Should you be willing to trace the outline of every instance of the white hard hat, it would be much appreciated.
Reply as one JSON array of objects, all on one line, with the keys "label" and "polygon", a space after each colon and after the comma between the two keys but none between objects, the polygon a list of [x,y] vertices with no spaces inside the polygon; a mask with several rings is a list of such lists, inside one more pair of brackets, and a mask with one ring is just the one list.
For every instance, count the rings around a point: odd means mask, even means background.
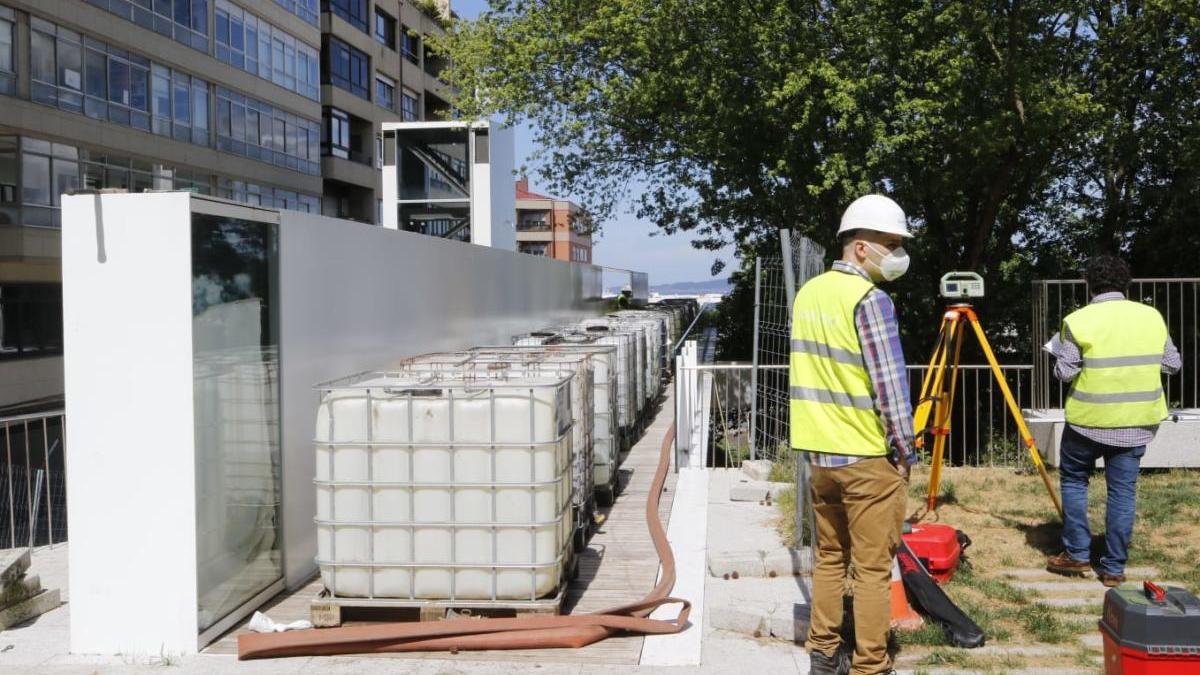
[{"label": "white hard hat", "polygon": [[901,207],[893,200],[883,195],[871,194],[858,198],[847,207],[841,219],[838,235],[851,230],[863,229],[909,237],[914,236],[908,231],[906,217]]}]

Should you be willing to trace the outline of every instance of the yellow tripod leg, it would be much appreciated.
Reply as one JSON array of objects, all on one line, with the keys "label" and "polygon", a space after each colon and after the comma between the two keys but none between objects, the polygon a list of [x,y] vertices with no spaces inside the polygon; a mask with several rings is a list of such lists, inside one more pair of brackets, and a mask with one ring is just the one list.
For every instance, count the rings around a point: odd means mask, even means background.
[{"label": "yellow tripod leg", "polygon": [[1064,517],[1062,505],[1057,491],[1054,487],[1043,463],[1038,449],[1021,412],[1009,388],[988,341],[976,316],[971,312],[968,317],[993,374],[1001,390],[1007,405],[1017,424],[1019,432],[1030,453],[1031,459],[1038,471],[1057,511],[1062,520]]},{"label": "yellow tripod leg", "polygon": [[[935,367],[939,362],[939,358],[944,364],[945,354],[950,342],[948,331],[949,319],[944,315],[939,331],[937,341],[925,374],[914,411],[914,431],[919,432],[924,429],[933,408],[934,400],[930,395],[934,381],[936,371]],[[919,435],[916,442],[918,448],[923,447],[923,440]]]},{"label": "yellow tripod leg", "polygon": [[941,387],[938,391],[938,413],[935,419],[934,436],[934,446],[931,458],[931,467],[930,480],[927,492],[927,511],[936,511],[941,474],[944,461],[944,454],[950,431],[960,360],[961,350],[965,333],[965,329],[960,315],[956,313],[950,322],[954,347],[954,353],[950,375],[950,388],[947,396],[945,389],[945,379],[941,379]]}]

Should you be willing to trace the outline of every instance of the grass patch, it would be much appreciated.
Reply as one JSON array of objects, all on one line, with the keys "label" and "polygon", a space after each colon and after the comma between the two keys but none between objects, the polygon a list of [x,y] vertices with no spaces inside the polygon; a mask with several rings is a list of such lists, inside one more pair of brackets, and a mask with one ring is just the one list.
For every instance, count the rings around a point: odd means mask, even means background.
[{"label": "grass patch", "polygon": [[771,469],[768,476],[768,481],[774,482],[795,483],[796,479],[796,469],[797,453],[792,451],[788,451],[783,453],[772,462]]},{"label": "grass patch", "polygon": [[[1012,665],[1001,659],[985,659],[950,647],[940,626],[929,623],[916,632],[895,632],[893,644],[909,657],[912,669],[978,669],[996,672],[1027,667],[1050,668],[1096,668],[1096,651],[1073,647],[1078,636],[1094,633],[1103,608],[1097,603],[1082,606],[1052,607],[1041,602],[1039,593],[1022,589],[1007,574],[1014,569],[1043,570],[1047,556],[1061,551],[1061,523],[1038,474],[1010,468],[979,468],[947,467],[943,470],[939,511],[925,515],[922,522],[940,522],[964,530],[974,541],[967,553],[971,566],[962,566],[944,590],[986,632],[989,645],[1052,645],[1069,647],[1060,655],[1024,659],[1027,665]],[[1200,588],[1200,499],[1200,471],[1146,471],[1139,477],[1137,513],[1128,566],[1158,568],[1157,580],[1181,583],[1196,594]],[[1089,501],[1089,516],[1095,536],[1103,535],[1106,493],[1103,472],[1092,477]],[[906,513],[922,513],[928,485],[928,468],[917,468],[910,481]],[[780,533],[790,544],[793,540],[795,493],[790,492],[778,498]],[[969,666],[959,664],[961,658],[974,659]],[[1057,476],[1051,478],[1057,489]]]},{"label": "grass patch", "polygon": [[1055,616],[1052,609],[1046,605],[1038,603],[1022,608],[1019,613],[1019,618],[1025,631],[1039,642],[1050,644],[1060,644],[1079,634],[1077,627],[1070,626]]},{"label": "grass patch", "polygon": [[798,544],[797,539],[795,516],[797,495],[794,486],[786,489],[777,496],[775,503],[778,510],[778,517],[776,523],[776,529],[784,545],[790,548],[796,548]]}]

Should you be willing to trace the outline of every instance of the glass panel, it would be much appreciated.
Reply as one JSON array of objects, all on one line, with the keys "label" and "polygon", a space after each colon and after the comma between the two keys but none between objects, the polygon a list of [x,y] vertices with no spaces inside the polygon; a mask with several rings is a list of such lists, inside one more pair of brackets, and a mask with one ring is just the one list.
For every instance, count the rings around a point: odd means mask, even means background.
[{"label": "glass panel", "polygon": [[52,84],[56,82],[55,63],[55,41],[53,37],[34,30],[31,34],[31,76],[35,80]]},{"label": "glass panel", "polygon": [[14,45],[14,25],[11,21],[0,20],[0,70],[7,72],[15,72]]},{"label": "glass panel", "polygon": [[129,64],[116,58],[110,58],[108,71],[109,77],[109,101],[125,105],[130,105],[130,81]]},{"label": "glass panel", "polygon": [[400,199],[409,200],[438,199],[469,199],[467,156],[468,133],[464,130],[435,129],[408,133],[399,139],[399,163]]},{"label": "glass panel", "polygon": [[130,106],[136,110],[145,111],[149,111],[149,71],[141,67],[133,66],[130,70]]},{"label": "glass panel", "polygon": [[208,129],[208,124],[209,113],[208,106],[208,94],[207,85],[198,80],[193,80],[192,95],[192,119],[195,127],[202,129]]},{"label": "glass panel", "polygon": [[190,125],[191,121],[190,110],[191,106],[188,76],[175,73],[175,80],[173,89],[174,113],[175,122],[181,124]]},{"label": "glass panel", "polygon": [[[18,169],[17,164],[17,153],[8,147],[0,151],[0,204],[16,204],[17,180]],[[4,222],[5,215],[0,215],[0,223],[9,224]],[[7,138],[0,137],[0,143]]]},{"label": "glass panel", "polygon": [[51,199],[50,161],[48,157],[39,156],[26,153],[22,157],[22,201],[29,204],[38,204],[51,205]]},{"label": "glass panel", "polygon": [[80,44],[59,40],[57,45],[58,69],[58,82],[60,86],[81,92],[83,86],[82,79],[82,48]]},{"label": "glass panel", "polygon": [[277,225],[194,213],[192,223],[194,429],[195,439],[199,629],[203,631],[282,577],[279,535],[280,470],[277,304]]},{"label": "glass panel", "polygon": [[65,193],[78,187],[79,183],[79,168],[77,162],[55,159],[53,163],[53,198],[56,205],[59,203],[60,196]]}]

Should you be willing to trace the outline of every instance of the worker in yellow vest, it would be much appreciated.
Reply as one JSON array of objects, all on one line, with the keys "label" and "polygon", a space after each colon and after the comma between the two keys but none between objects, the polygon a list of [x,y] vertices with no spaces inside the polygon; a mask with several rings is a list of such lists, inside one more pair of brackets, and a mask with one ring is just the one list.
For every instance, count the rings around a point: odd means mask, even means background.
[{"label": "worker in yellow vest", "polygon": [[1142,456],[1168,410],[1160,375],[1177,373],[1183,363],[1158,310],[1124,298],[1130,279],[1128,264],[1113,255],[1100,255],[1091,260],[1085,273],[1092,302],[1064,318],[1061,330],[1045,347],[1056,357],[1055,374],[1062,381],[1072,383],[1065,406],[1066,427],[1060,445],[1060,486],[1064,511],[1063,552],[1048,559],[1047,568],[1052,572],[1070,575],[1085,574],[1090,568],[1091,535],[1088,520],[1088,481],[1098,459],[1104,459],[1107,494],[1105,536],[1106,550],[1095,572],[1104,586],[1114,587],[1126,581],[1124,572],[1135,515],[1136,484]]},{"label": "worker in yellow vest", "polygon": [[836,673],[848,566],[853,562],[853,603],[855,642],[851,672],[864,675],[892,671],[887,646],[890,617],[890,571],[901,535],[909,467],[916,460],[907,379],[893,302],[875,283],[898,279],[909,267],[902,241],[911,236],[903,210],[891,198],[869,194],[854,201],[844,212],[837,235],[843,252],[830,271],[808,281],[796,294],[792,317],[790,368],[790,444],[811,467],[811,496],[816,519],[817,550],[813,578],[811,622],[807,644],[813,674]]}]

